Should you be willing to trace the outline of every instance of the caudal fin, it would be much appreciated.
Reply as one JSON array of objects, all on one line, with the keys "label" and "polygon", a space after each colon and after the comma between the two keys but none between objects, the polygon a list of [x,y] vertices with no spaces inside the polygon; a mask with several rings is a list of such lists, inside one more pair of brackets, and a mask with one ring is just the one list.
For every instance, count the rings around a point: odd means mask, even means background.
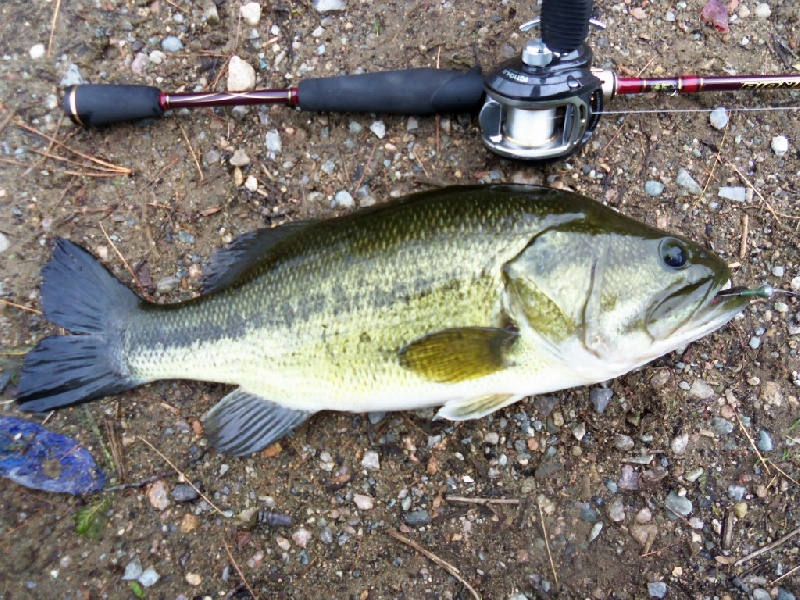
[{"label": "caudal fin", "polygon": [[92,254],[66,239],[59,239],[50,260],[43,269],[40,291],[43,314],[50,321],[78,335],[51,336],[42,340],[25,358],[18,387],[17,402],[21,409],[29,411],[46,411],[125,391],[141,383],[128,376],[120,351],[119,336],[139,304],[139,298],[119,281]]}]

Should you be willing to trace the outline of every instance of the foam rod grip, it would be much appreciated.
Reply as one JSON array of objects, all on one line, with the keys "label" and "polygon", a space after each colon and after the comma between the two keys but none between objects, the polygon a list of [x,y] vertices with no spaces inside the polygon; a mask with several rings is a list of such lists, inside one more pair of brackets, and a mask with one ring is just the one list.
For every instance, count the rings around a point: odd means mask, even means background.
[{"label": "foam rod grip", "polygon": [[298,106],[304,111],[365,112],[392,114],[427,114],[477,112],[482,104],[484,90],[483,78],[478,68],[467,72],[430,68],[413,68],[411,69],[303,80],[298,84]]},{"label": "foam rod grip", "polygon": [[76,124],[87,127],[159,117],[165,112],[160,105],[161,92],[157,87],[138,85],[86,84],[66,87],[62,108]]},{"label": "foam rod grip", "polygon": [[592,11],[592,0],[543,0],[541,12],[541,33],[544,44],[551,50],[558,53],[567,53],[578,49],[587,37]]}]

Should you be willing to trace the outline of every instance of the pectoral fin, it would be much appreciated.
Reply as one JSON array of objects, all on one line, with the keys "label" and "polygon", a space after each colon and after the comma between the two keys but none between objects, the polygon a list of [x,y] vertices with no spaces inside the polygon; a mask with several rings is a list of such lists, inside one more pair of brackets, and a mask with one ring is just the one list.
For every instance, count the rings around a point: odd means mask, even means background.
[{"label": "pectoral fin", "polygon": [[412,342],[397,352],[402,366],[428,379],[442,383],[455,383],[474,379],[494,373],[508,366],[505,359],[507,349],[519,334],[515,332],[499,328],[466,327],[442,330],[425,336]]},{"label": "pectoral fin", "polygon": [[471,398],[453,400],[447,403],[437,412],[436,419],[445,419],[453,421],[460,421],[480,418],[484,416],[519,400],[524,396],[504,394],[495,394]]},{"label": "pectoral fin", "polygon": [[285,407],[255,395],[250,394],[239,389],[230,393],[209,411],[204,420],[205,433],[211,443],[220,453],[231,456],[242,456],[254,453],[274,443],[310,417],[314,412],[300,411]]}]

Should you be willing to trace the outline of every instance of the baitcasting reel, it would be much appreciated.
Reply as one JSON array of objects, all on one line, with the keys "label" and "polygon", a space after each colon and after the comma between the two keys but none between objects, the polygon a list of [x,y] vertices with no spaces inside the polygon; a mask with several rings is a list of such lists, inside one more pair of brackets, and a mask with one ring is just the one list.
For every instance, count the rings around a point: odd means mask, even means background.
[{"label": "baitcasting reel", "polygon": [[593,74],[591,67],[592,52],[584,42],[590,23],[602,26],[591,19],[592,0],[578,0],[574,2],[543,1],[541,19],[532,20],[521,27],[522,32],[541,24],[541,37],[528,40],[520,56],[502,64],[484,79],[485,100],[478,116],[484,144],[494,152],[510,158],[526,160],[549,160],[564,157],[574,152],[590,138],[599,119],[603,104],[602,81]]}]

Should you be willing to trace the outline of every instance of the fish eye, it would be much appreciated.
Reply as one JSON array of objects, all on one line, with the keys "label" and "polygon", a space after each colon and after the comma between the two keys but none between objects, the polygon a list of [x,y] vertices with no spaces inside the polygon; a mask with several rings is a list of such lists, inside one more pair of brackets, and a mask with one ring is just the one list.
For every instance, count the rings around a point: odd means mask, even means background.
[{"label": "fish eye", "polygon": [[659,249],[660,258],[666,266],[672,269],[680,269],[685,267],[688,263],[689,250],[679,241],[673,238],[668,238],[661,242]]}]

